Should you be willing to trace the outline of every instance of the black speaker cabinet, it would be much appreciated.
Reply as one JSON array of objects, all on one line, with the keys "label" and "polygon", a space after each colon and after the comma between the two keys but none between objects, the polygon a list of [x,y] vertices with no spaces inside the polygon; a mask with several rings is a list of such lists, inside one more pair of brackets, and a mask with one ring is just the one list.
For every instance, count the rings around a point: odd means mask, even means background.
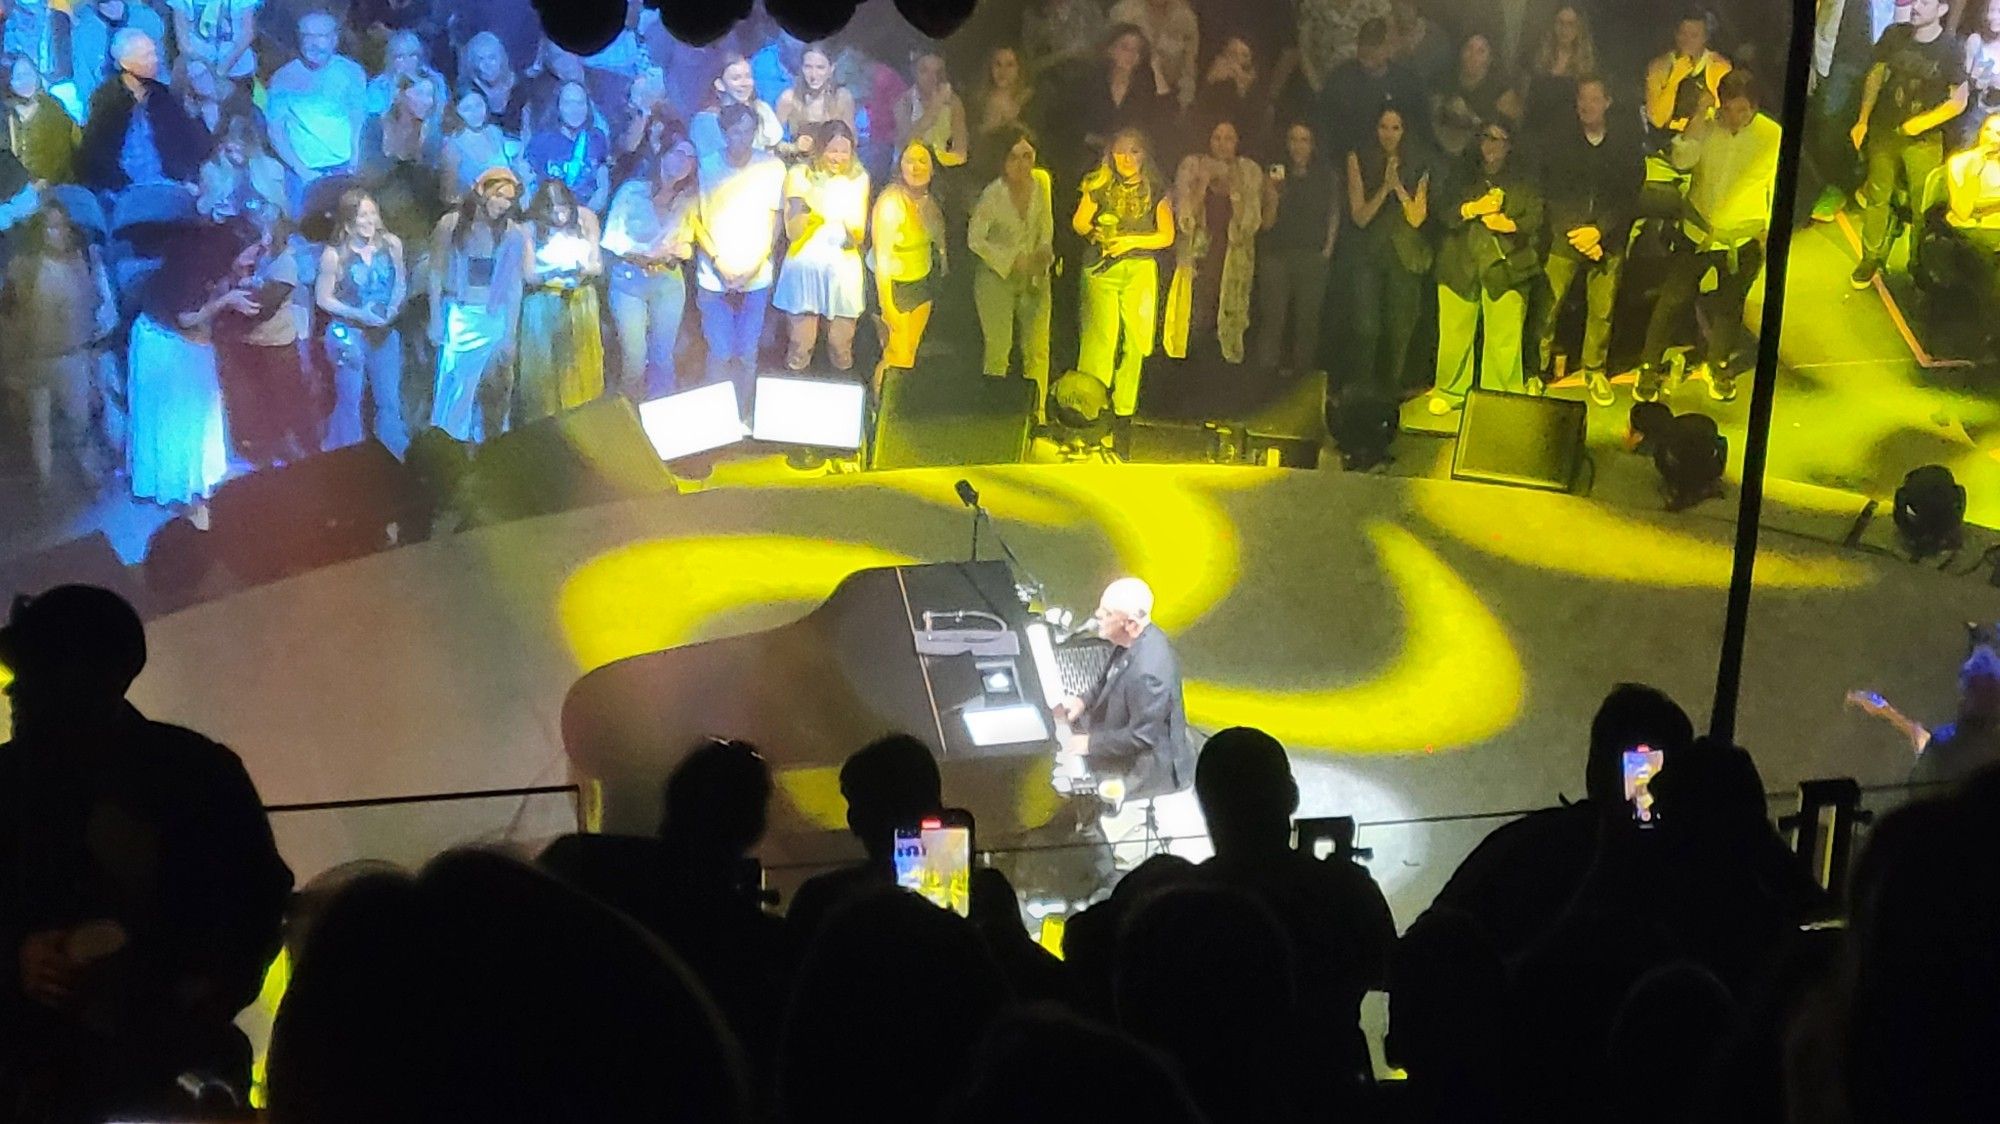
[{"label": "black speaker cabinet", "polygon": [[1035,390],[1034,383],[1022,378],[991,379],[973,370],[925,369],[892,371],[885,377],[869,467],[879,469],[1019,463],[1026,454]]},{"label": "black speaker cabinet", "polygon": [[635,409],[621,397],[606,397],[557,415],[526,423],[487,443],[476,454],[458,495],[468,528],[557,513],[586,506],[677,491],[672,477],[644,432]]},{"label": "black speaker cabinet", "polygon": [[1452,478],[1564,492],[1571,488],[1585,445],[1587,406],[1583,401],[1474,390],[1465,403],[1451,470]]}]

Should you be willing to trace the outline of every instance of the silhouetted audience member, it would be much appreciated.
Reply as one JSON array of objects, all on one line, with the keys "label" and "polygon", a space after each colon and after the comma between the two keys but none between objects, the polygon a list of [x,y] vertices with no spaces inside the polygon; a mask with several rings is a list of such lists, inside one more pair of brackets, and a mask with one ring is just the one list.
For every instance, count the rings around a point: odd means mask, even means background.
[{"label": "silhouetted audience member", "polygon": [[1364,993],[1383,984],[1396,928],[1385,898],[1365,868],[1344,859],[1323,861],[1293,849],[1291,819],[1298,806],[1298,790],[1282,745],[1262,731],[1237,726],[1217,733],[1204,746],[1197,765],[1195,786],[1216,852],[1198,871],[1206,882],[1247,891],[1271,909],[1296,951],[1301,1002],[1314,1015],[1308,1028],[1327,1087],[1321,1094],[1347,1104],[1371,1078],[1372,1066],[1359,1027],[1359,1006]]},{"label": "silhouetted audience member", "polygon": [[941,1119],[961,1124],[1047,1124],[1051,1121],[1092,1122],[1119,1119],[1155,1124],[1206,1124],[1207,1118],[1196,1108],[1179,1076],[1164,1057],[1129,1036],[1049,1004],[1035,1004],[1001,1016],[975,1050],[969,1074]]},{"label": "silhouetted audience member", "polygon": [[1712,972],[1692,963],[1676,962],[1653,969],[1632,985],[1617,1014],[1606,1049],[1605,1070],[1598,1082],[1607,1095],[1596,1118],[1644,1124],[1680,1124],[1690,1119],[1695,1096],[1719,1058],[1720,1048],[1738,1016],[1737,1005],[1729,989]]},{"label": "silhouetted audience member", "polygon": [[1384,1060],[1407,1073],[1406,1081],[1381,1086],[1380,1114],[1386,1124],[1441,1124],[1496,1116],[1502,1087],[1500,1041],[1506,997],[1506,970],[1485,934],[1469,916],[1446,908],[1433,908],[1417,918],[1398,942],[1391,963],[1388,988],[1390,1024],[1384,1039]]},{"label": "silhouetted audience member", "polygon": [[320,914],[300,956],[273,1032],[268,1077],[272,1124],[488,1124],[495,1121],[748,1121],[749,1096],[738,1048],[701,990],[676,957],[626,918],[526,865],[495,853],[470,850],[447,853],[413,876],[396,873],[363,874],[337,893]]},{"label": "silhouetted audience member", "polygon": [[1195,868],[1189,860],[1167,852],[1149,857],[1118,880],[1109,897],[1077,913],[1067,923],[1063,939],[1064,965],[1071,977],[1075,1000],[1083,1012],[1102,1021],[1115,1022],[1113,987],[1118,935],[1124,918],[1149,897],[1164,890],[1193,881]]},{"label": "silhouetted audience member", "polygon": [[1296,1121],[1325,1107],[1312,1096],[1323,1060],[1306,1033],[1308,1021],[1330,1016],[1301,1002],[1292,946],[1271,911],[1249,893],[1224,887],[1189,885],[1168,889],[1140,903],[1120,928],[1114,1002],[1120,1027],[1172,1058],[1200,1109],[1216,1124]]},{"label": "silhouetted audience member", "polygon": [[811,878],[800,886],[785,916],[800,942],[809,941],[831,909],[848,897],[871,888],[895,885],[893,858],[894,832],[900,826],[911,826],[942,809],[941,779],[930,747],[908,734],[884,736],[850,756],[840,769],[839,786],[847,805],[847,826],[866,851],[866,858],[860,863]]},{"label": "silhouetted audience member", "polygon": [[130,604],[106,589],[72,584],[16,601],[0,637],[0,661],[10,672],[12,737],[0,753],[0,941],[8,970],[0,994],[0,1103],[8,1120],[103,1120],[108,1114],[165,1115],[189,1105],[176,1083],[190,1072],[247,1091],[250,1049],[230,1020],[258,994],[265,969],[276,952],[292,875],[279,855],[257,792],[235,753],[192,731],[150,721],[123,698],[148,659],[144,628]]},{"label": "silhouetted audience member", "polygon": [[919,1121],[935,1119],[946,1094],[959,1083],[974,1046],[1010,997],[1005,980],[970,922],[898,887],[883,887],[852,894],[826,916],[799,970],[780,1050],[778,1089],[785,1114],[793,1121]]},{"label": "silhouetted audience member", "polygon": [[1022,922],[1019,896],[1005,874],[994,867],[981,867],[972,872],[969,916],[1016,996],[1025,1002],[1042,1001],[1067,1002],[1070,996],[1068,978],[1060,960],[1034,940]]},{"label": "silhouetted audience member", "polygon": [[540,865],[566,882],[633,917],[672,948],[700,980],[743,1045],[752,1066],[768,1065],[774,1052],[790,957],[783,922],[763,909],[753,851],[764,836],[772,784],[769,764],[750,743],[712,739],[692,749],[671,772],[664,789],[664,815],[658,839],[581,834],[556,839],[540,856]]},{"label": "silhouetted audience member", "polygon": [[1512,961],[1561,914],[1581,883],[1596,849],[1600,820],[1629,818],[1630,810],[1623,797],[1622,753],[1642,744],[1663,752],[1667,761],[1693,741],[1693,726],[1682,707],[1654,688],[1630,683],[1620,685],[1607,695],[1593,719],[1585,765],[1585,799],[1538,811],[1495,829],[1459,866],[1433,902],[1468,914],[1487,933],[1503,960]]}]

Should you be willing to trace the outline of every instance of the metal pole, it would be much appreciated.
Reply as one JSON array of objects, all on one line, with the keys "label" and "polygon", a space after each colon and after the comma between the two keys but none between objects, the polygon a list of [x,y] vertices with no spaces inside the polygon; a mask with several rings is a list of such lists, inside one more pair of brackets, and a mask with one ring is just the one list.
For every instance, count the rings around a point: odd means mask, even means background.
[{"label": "metal pole", "polygon": [[1765,288],[1744,452],[1734,557],[1710,728],[1711,737],[1727,742],[1734,740],[1749,610],[1752,592],[1781,340],[1800,170],[1806,129],[1807,105],[1816,16],[1815,0],[1793,0],[1780,118],[1782,137],[1775,183],[1772,225],[1767,244]]}]

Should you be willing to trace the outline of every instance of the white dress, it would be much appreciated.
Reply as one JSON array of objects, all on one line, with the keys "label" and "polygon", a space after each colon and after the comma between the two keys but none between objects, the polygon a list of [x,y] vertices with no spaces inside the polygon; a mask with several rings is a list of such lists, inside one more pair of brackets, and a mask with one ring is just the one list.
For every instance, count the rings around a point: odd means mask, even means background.
[{"label": "white dress", "polygon": [[803,244],[792,248],[785,260],[771,303],[782,312],[837,318],[859,318],[865,310],[866,285],[861,246],[845,247],[847,231],[867,229],[870,184],[867,174],[856,166],[851,175],[835,176],[819,174],[804,164],[790,169],[786,184],[785,199],[803,198],[810,210],[826,220]]},{"label": "white dress", "polygon": [[128,463],[133,496],[163,504],[180,504],[207,497],[228,473],[228,457],[223,407],[213,346],[192,341],[143,314],[135,320],[130,338],[128,406]]}]

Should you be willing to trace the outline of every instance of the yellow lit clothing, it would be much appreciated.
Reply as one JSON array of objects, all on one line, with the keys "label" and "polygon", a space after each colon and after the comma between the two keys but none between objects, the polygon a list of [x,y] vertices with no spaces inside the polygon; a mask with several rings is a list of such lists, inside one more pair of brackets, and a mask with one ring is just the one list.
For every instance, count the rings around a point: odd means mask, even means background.
[{"label": "yellow lit clothing", "polygon": [[1698,249],[1727,249],[1761,238],[1768,234],[1782,128],[1769,117],[1758,113],[1742,131],[1732,134],[1717,121],[1702,122],[1674,140],[1671,152],[1675,166],[1692,173],[1687,199],[1689,217],[1682,227]]},{"label": "yellow lit clothing", "polygon": [[1950,199],[1947,220],[1954,228],[2000,231],[2000,158],[1991,157],[1977,150],[1956,153],[1947,161],[1946,170]]},{"label": "yellow lit clothing", "polygon": [[932,271],[934,249],[943,242],[943,217],[935,201],[927,195],[918,201],[899,184],[893,184],[882,192],[873,209],[871,238],[874,246],[874,267],[880,279],[891,282],[912,282],[928,277]]},{"label": "yellow lit clothing", "polygon": [[1032,173],[1034,183],[1029,206],[1025,214],[1014,204],[1011,193],[1004,179],[993,180],[982,192],[972,212],[968,230],[968,249],[1002,279],[1012,276],[1015,263],[1022,255],[1052,248],[1053,219],[1051,178],[1047,170],[1036,168]]},{"label": "yellow lit clothing", "polygon": [[[1203,154],[1184,158],[1176,178],[1176,214],[1179,231],[1176,243],[1176,262],[1168,293],[1163,348],[1171,358],[1185,358],[1191,326],[1197,316],[1194,306],[1197,273],[1215,265],[1207,260],[1214,253],[1224,253],[1215,322],[1224,359],[1231,363],[1242,363],[1255,267],[1255,237],[1262,224],[1264,173],[1255,163],[1243,157],[1226,167]],[[1209,198],[1225,189],[1229,200],[1226,229],[1211,228]]]}]

